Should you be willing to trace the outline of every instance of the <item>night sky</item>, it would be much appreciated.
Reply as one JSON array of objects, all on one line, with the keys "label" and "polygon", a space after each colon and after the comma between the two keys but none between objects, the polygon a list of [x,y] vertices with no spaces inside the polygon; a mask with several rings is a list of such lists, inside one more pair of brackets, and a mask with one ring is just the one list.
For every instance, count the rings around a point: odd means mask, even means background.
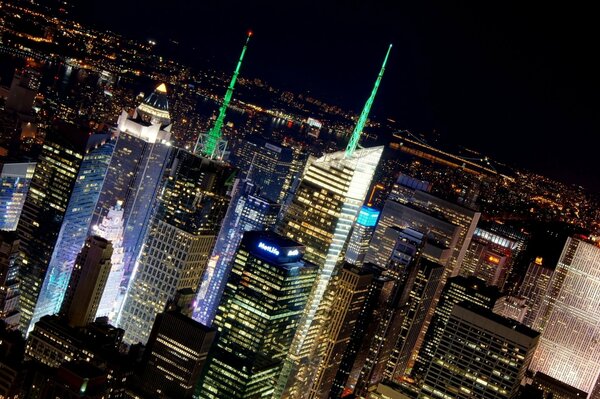
[{"label": "night sky", "polygon": [[547,2],[536,5],[519,2],[445,2],[354,1],[233,1],[147,0],[143,2],[108,0],[85,0],[76,11],[98,26],[140,38],[153,38],[162,41],[172,38],[187,46],[190,63],[232,70],[247,31],[252,28],[254,35],[241,73],[247,77],[259,77],[278,87],[300,92],[310,91],[314,96],[359,112],[370,91],[388,44],[393,42],[394,48],[373,112],[376,116],[396,119],[399,127],[417,132],[438,131],[444,141],[477,149],[497,158],[569,182],[581,184],[600,193],[600,180],[597,176],[599,86],[597,77],[600,67],[597,59],[599,34],[592,10],[565,3],[558,7]]}]

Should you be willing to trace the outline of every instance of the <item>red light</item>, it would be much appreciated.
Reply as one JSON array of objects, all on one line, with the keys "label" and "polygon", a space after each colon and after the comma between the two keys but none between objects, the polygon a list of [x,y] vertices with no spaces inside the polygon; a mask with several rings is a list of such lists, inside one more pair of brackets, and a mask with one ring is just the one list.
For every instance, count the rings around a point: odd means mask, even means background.
[{"label": "red light", "polygon": [[253,34],[252,30],[249,30],[248,32],[248,36],[251,37]]}]

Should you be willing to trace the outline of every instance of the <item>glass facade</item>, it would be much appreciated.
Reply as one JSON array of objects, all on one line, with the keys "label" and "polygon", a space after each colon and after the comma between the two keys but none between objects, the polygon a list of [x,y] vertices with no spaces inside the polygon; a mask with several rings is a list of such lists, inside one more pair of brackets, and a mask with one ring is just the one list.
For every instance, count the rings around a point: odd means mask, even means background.
[{"label": "glass facade", "polygon": [[270,397],[274,390],[277,379],[307,301],[317,273],[316,267],[302,261],[304,247],[291,240],[270,232],[246,232],[234,259],[233,268],[224,293],[214,325],[218,328],[219,336],[202,382],[199,397],[205,399],[228,399]]},{"label": "glass facade", "polygon": [[227,208],[229,204],[228,183],[233,173],[233,169],[225,163],[197,156],[183,150],[178,149],[168,169],[166,182],[158,201],[158,205],[129,286],[117,324],[125,330],[124,340],[129,343],[146,342],[156,315],[163,310],[168,300],[172,298],[178,290],[187,288],[196,292]]},{"label": "glass facade", "polygon": [[[87,237],[89,224],[101,190],[114,147],[114,142],[108,141],[92,149],[85,155],[78,173],[69,202],[52,256],[31,323],[31,328],[42,316],[56,314],[60,309],[75,260]],[[109,139],[108,135],[103,135],[105,140]]]},{"label": "glass facade", "polygon": [[11,231],[16,230],[30,184],[36,165],[35,163],[14,163],[12,164],[4,164],[0,178],[0,230]]}]

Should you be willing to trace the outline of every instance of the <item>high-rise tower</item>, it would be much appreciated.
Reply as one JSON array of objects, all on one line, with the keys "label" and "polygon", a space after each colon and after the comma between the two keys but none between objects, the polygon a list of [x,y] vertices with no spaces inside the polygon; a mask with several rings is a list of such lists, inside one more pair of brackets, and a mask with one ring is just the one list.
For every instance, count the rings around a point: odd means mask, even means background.
[{"label": "high-rise tower", "polygon": [[590,394],[600,376],[600,301],[600,248],[597,243],[578,238],[568,238],[551,279],[541,308],[534,323],[534,328],[543,332],[531,366],[532,370],[541,372]]},{"label": "high-rise tower", "polygon": [[207,399],[265,398],[272,393],[280,370],[285,359],[317,272],[316,267],[302,260],[304,249],[302,245],[271,232],[254,232],[246,232],[235,257],[234,265],[214,323],[219,331],[218,339],[204,376],[199,398]]},{"label": "high-rise tower", "polygon": [[319,266],[319,273],[311,294],[280,378],[274,397],[301,397],[307,392],[301,387],[312,379],[313,369],[318,360],[314,353],[317,335],[326,316],[323,298],[332,276],[338,269],[353,224],[364,201],[376,168],[383,151],[383,147],[365,148],[357,149],[358,141],[382,77],[391,49],[390,45],[371,95],[367,101],[346,150],[325,155],[319,158],[310,157],[304,170],[301,181],[295,195],[283,217],[279,229],[282,234],[306,246],[306,260]]},{"label": "high-rise tower", "polygon": [[20,327],[25,334],[28,330],[32,320],[42,285],[46,277],[48,267],[59,233],[77,175],[86,150],[88,135],[72,125],[63,124],[54,127],[48,132],[38,161],[24,205],[17,229],[17,233],[21,242],[19,259],[20,299],[21,314]]},{"label": "high-rise tower", "polygon": [[226,141],[222,140],[222,128],[224,123],[226,112],[232,97],[235,86],[247,48],[252,32],[248,32],[247,37],[229,85],[226,92],[216,120],[213,126],[208,133],[199,135],[194,152],[199,153],[208,158],[215,159],[223,159],[226,147]]},{"label": "high-rise tower", "polygon": [[195,292],[216,239],[217,234],[229,203],[228,184],[233,172],[232,167],[220,161],[198,156],[178,148],[168,168],[167,178],[163,188],[129,287],[118,322],[119,326],[126,331],[124,339],[128,343],[146,342],[156,315],[163,310],[168,300],[173,297],[178,290],[187,289]]}]

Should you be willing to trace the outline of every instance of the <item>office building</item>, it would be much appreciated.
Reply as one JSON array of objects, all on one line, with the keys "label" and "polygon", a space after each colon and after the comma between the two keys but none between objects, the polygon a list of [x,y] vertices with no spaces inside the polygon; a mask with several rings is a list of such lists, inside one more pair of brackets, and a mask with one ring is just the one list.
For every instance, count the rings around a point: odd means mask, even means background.
[{"label": "office building", "polygon": [[217,235],[229,203],[228,193],[233,171],[232,167],[220,161],[198,156],[181,149],[177,149],[167,171],[167,178],[158,202],[156,212],[151,221],[151,225],[129,286],[117,324],[126,331],[124,340],[129,343],[146,342],[152,327],[155,316],[163,310],[168,300],[173,297],[178,290],[188,288],[195,292],[198,288],[201,277],[214,246]]},{"label": "office building", "polygon": [[18,267],[17,260],[19,253],[19,241],[16,232],[0,231],[0,319],[4,321],[7,325],[14,327],[18,326],[19,317],[18,302],[18,294],[19,290],[18,281]]},{"label": "office building", "polygon": [[205,326],[174,310],[158,314],[152,328],[144,354],[141,384],[144,390],[154,397],[163,397],[187,399],[191,399],[194,392],[216,334],[216,330]]},{"label": "office building", "polygon": [[434,353],[436,349],[440,344],[443,331],[455,304],[462,302],[469,302],[487,309],[492,310],[497,300],[501,296],[497,287],[485,285],[485,281],[472,276],[468,277],[457,276],[452,278],[448,279],[443,289],[438,303],[435,308],[433,316],[425,334],[423,344],[418,355],[418,360],[413,371],[413,375],[417,377],[421,377],[424,371],[423,367],[431,362]]},{"label": "office building", "polygon": [[290,191],[293,180],[293,174],[292,165],[294,162],[294,157],[292,149],[275,144],[258,137],[252,137],[243,139],[236,143],[231,155],[230,161],[240,172],[239,178],[251,181],[256,186],[258,195],[272,202],[282,204],[285,195]]},{"label": "office building", "polygon": [[473,275],[485,280],[488,285],[495,285],[502,289],[511,270],[515,259],[521,250],[520,243],[517,239],[507,237],[497,233],[491,229],[487,229],[478,227],[475,232],[461,266],[459,274],[465,276],[469,276]]},{"label": "office building", "polygon": [[[281,234],[306,246],[306,260],[319,266],[320,271],[292,346],[292,354],[288,360],[295,364],[286,369],[279,387],[288,387],[298,392],[302,392],[303,388],[293,388],[294,380],[298,380],[298,373],[293,369],[312,351],[316,335],[324,320],[324,311],[326,304],[319,310],[326,289],[343,256],[343,250],[350,234],[351,229],[366,196],[373,175],[384,147],[357,149],[350,157],[346,157],[343,151],[325,155],[319,158],[309,158],[299,186],[293,199],[286,211],[279,226]],[[301,380],[306,383],[312,381],[311,376]]]},{"label": "office building", "polygon": [[238,179],[232,191],[232,198],[218,235],[214,248],[203,275],[197,299],[197,308],[195,312],[195,319],[206,325],[211,325],[215,315],[232,266],[233,257],[245,231],[262,231],[272,229],[275,225],[280,208],[280,205],[260,196],[255,194],[256,187],[252,182]]},{"label": "office building", "polygon": [[117,122],[119,134],[100,195],[89,229],[90,234],[93,225],[99,225],[118,201],[122,201],[124,212],[124,230],[123,239],[125,279],[129,279],[145,238],[151,216],[171,150],[170,138],[171,121],[166,86],[161,83],[135,110],[132,116],[123,110]]},{"label": "office building", "polygon": [[36,163],[7,163],[2,166],[2,171],[0,174],[0,230],[12,231],[16,230],[21,214],[32,177],[35,169]]},{"label": "office building", "polygon": [[594,388],[600,374],[600,340],[600,313],[598,309],[600,305],[600,248],[596,243],[581,238],[569,237],[566,242],[551,280],[539,314],[534,323],[534,328],[538,327],[542,334],[539,346],[531,366],[532,370],[540,372],[590,394]]},{"label": "office building", "polygon": [[126,287],[122,286],[124,274],[124,258],[123,237],[124,223],[123,216],[124,212],[121,201],[117,201],[116,205],[109,210],[108,214],[104,217],[99,225],[93,226],[93,234],[103,238],[110,242],[113,248],[113,252],[111,258],[111,269],[97,310],[96,317],[108,317],[109,322],[116,323],[116,316],[120,310],[125,293]]},{"label": "office building", "polygon": [[464,302],[454,305],[431,360],[427,363],[420,398],[471,398],[475,397],[488,399],[513,398],[517,395],[520,384],[530,363],[539,339],[539,333],[513,321],[494,314],[490,310],[471,303]]},{"label": "office building", "polygon": [[332,305],[329,311],[328,323],[321,334],[319,345],[324,346],[320,360],[313,382],[307,397],[325,399],[329,398],[334,381],[345,353],[350,343],[354,329],[358,322],[365,304],[368,298],[374,274],[367,269],[348,264],[341,269],[340,273],[330,285],[326,296],[331,297],[329,300]]},{"label": "office building", "polygon": [[214,325],[218,328],[219,334],[215,348],[207,367],[200,392],[200,398],[223,399],[268,397],[272,395],[280,372],[306,304],[317,273],[317,267],[302,260],[305,248],[291,240],[270,232],[246,232],[234,259],[234,264]]},{"label": "office building", "polygon": [[59,312],[75,260],[83,246],[88,234],[88,229],[94,209],[97,203],[114,147],[114,142],[108,133],[98,133],[91,136],[87,144],[87,150],[78,172],[58,236],[40,292],[31,323],[30,328],[38,321],[41,316],[55,314]]},{"label": "office building", "polygon": [[366,254],[368,251],[371,238],[375,230],[380,213],[378,210],[364,205],[359,212],[357,219],[351,234],[345,256],[345,261],[351,264],[358,265],[363,264]]},{"label": "office building", "polygon": [[47,133],[27,195],[17,230],[20,241],[19,274],[20,284],[20,307],[21,313],[20,328],[26,334],[30,328],[40,291],[46,277],[48,267],[65,215],[81,162],[85,155],[88,135],[72,125],[62,124],[51,127]]},{"label": "office building", "polygon": [[98,236],[89,236],[75,262],[60,311],[67,319],[71,326],[85,326],[95,320],[98,308],[111,268],[111,259],[113,251],[111,243],[105,239]]},{"label": "office building", "polygon": [[538,315],[547,292],[554,271],[543,264],[543,259],[538,257],[530,263],[519,289],[519,296],[525,298],[528,309],[527,313],[524,319],[523,324],[533,328],[533,324]]},{"label": "office building", "polygon": [[508,295],[502,297],[497,300],[493,308],[493,312],[504,317],[515,320],[522,324],[523,324],[525,317],[529,310],[529,309],[526,303],[526,299],[521,297],[516,297]]},{"label": "office building", "polygon": [[53,377],[48,380],[41,389],[40,399],[53,399],[57,398],[66,399],[78,399],[82,398],[91,399],[105,399],[108,395],[108,377],[105,371],[95,366],[83,361],[66,363],[60,366]]}]

